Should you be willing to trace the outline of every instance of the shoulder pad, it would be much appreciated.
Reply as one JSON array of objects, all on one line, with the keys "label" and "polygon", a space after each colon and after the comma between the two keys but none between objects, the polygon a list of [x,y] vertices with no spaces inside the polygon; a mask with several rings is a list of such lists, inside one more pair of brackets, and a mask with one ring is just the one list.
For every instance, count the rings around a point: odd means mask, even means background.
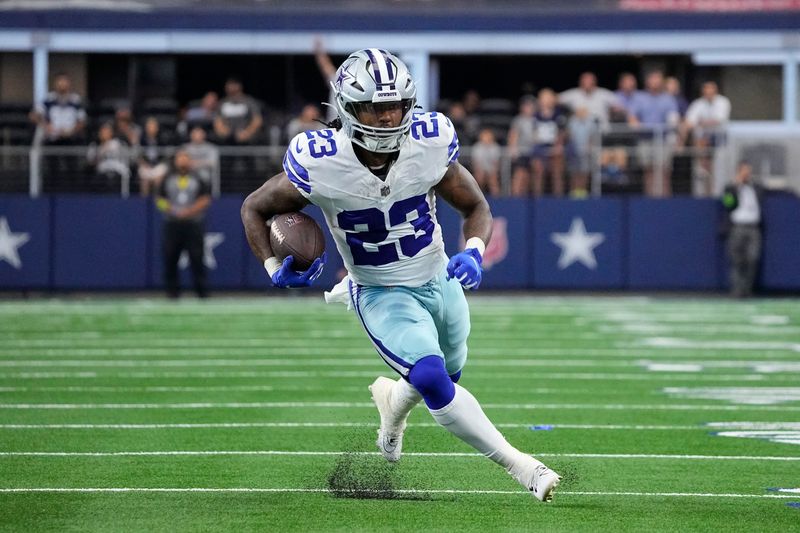
[{"label": "shoulder pad", "polygon": [[311,194],[311,182],[308,171],[308,167],[310,162],[308,143],[309,139],[305,132],[295,136],[290,142],[283,160],[283,168],[289,179],[301,193]]},{"label": "shoulder pad", "polygon": [[310,194],[312,190],[314,180],[309,174],[313,175],[313,170],[319,168],[320,164],[338,153],[337,141],[334,137],[335,130],[330,129],[322,130],[308,130],[297,135],[291,140],[283,161],[283,168],[292,183],[302,192]]},{"label": "shoulder pad", "polygon": [[456,131],[452,123],[448,117],[442,113],[436,112],[427,112],[423,113],[414,113],[410,133],[414,140],[423,144],[430,146],[447,148],[448,164],[455,162],[459,154],[459,143]]}]

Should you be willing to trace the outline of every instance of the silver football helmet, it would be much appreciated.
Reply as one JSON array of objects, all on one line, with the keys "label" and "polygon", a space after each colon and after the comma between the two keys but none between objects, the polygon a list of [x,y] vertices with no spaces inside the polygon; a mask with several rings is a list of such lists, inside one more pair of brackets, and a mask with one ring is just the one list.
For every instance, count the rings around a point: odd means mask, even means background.
[{"label": "silver football helmet", "polygon": [[[348,57],[338,69],[335,78],[331,83],[335,96],[335,106],[345,132],[352,141],[369,151],[387,153],[397,151],[405,140],[410,130],[412,115],[416,102],[416,87],[407,67],[400,59],[385,50],[371,48],[355,52]],[[400,125],[396,127],[383,127],[369,126],[359,121],[359,114],[372,113],[376,115],[387,106],[401,106],[403,116]]]}]

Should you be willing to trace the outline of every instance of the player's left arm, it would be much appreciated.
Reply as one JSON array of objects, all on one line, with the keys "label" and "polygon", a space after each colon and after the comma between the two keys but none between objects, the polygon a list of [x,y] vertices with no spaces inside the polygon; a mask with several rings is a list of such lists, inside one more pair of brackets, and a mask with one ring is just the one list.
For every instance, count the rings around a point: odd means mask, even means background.
[{"label": "player's left arm", "polygon": [[450,260],[447,267],[448,278],[456,278],[466,289],[476,289],[480,283],[482,275],[480,266],[485,248],[491,237],[492,229],[492,215],[488,204],[475,179],[469,171],[456,161],[450,165],[443,178],[435,188],[436,192],[448,203],[460,212],[464,220],[463,230],[466,246],[464,251],[453,256]]},{"label": "player's left arm", "polygon": [[435,187],[436,193],[461,214],[464,220],[463,231],[465,240],[469,241],[472,237],[477,237],[487,244],[490,239],[492,230],[492,215],[487,201],[471,172],[459,163],[455,162],[449,166],[443,178]]}]

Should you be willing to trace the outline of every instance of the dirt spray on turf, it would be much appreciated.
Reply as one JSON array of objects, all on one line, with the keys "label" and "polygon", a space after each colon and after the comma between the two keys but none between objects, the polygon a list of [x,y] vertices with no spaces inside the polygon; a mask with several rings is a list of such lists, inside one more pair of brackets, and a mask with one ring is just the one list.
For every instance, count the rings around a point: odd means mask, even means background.
[{"label": "dirt spray on turf", "polygon": [[[401,490],[403,483],[399,465],[387,462],[382,456],[353,451],[344,453],[337,457],[332,468],[326,479],[326,487],[333,496],[343,498],[368,499],[384,499],[427,500],[432,498],[423,494]],[[352,446],[348,449],[363,449],[363,446]],[[363,440],[359,434],[357,440]]]}]

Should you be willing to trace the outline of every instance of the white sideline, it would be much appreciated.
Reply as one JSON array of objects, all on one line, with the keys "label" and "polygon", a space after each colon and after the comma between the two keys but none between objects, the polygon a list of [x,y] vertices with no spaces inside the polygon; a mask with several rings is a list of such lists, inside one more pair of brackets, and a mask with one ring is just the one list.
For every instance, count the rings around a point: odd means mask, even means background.
[{"label": "white sideline", "polygon": [[[128,451],[106,452],[36,452],[30,451],[6,452],[0,452],[0,457],[123,457],[148,456],[337,456],[349,454],[356,455],[379,455],[379,452],[351,451],[297,451],[275,450],[176,450],[172,451]],[[800,461],[800,456],[791,457],[783,456],[724,456],[702,455],[658,454],[610,454],[588,453],[535,453],[536,457],[603,459],[653,459],[731,461],[765,461],[788,462]],[[482,454],[471,452],[405,452],[403,456],[420,457],[458,457],[483,458]]]},{"label": "white sideline", "polygon": [[[235,409],[270,408],[374,408],[374,404],[369,402],[190,402],[183,403],[0,403],[0,409],[21,410],[31,410],[35,409],[52,410],[108,409]],[[641,404],[637,405],[619,404],[521,404],[487,403],[482,406],[489,409],[525,410],[530,409],[565,409],[569,410],[582,409],[623,410],[696,411],[771,411],[793,412],[800,411],[800,406],[750,405],[671,404]]]},{"label": "white sideline", "polygon": [[[178,488],[120,487],[99,487],[93,488],[71,487],[29,487],[25,488],[0,488],[0,493],[135,493],[139,492],[148,493],[332,493],[331,489],[321,488],[213,488],[200,487]],[[784,494],[750,494],[728,493],[687,493],[665,492],[567,491],[559,490],[557,496],[625,496],[648,497],[751,498],[780,499],[796,499],[796,496]],[[390,492],[404,494],[471,494],[494,495],[528,495],[528,492],[517,490],[471,490],[449,489],[398,489]],[[360,491],[376,494],[383,493],[387,491]]]}]

